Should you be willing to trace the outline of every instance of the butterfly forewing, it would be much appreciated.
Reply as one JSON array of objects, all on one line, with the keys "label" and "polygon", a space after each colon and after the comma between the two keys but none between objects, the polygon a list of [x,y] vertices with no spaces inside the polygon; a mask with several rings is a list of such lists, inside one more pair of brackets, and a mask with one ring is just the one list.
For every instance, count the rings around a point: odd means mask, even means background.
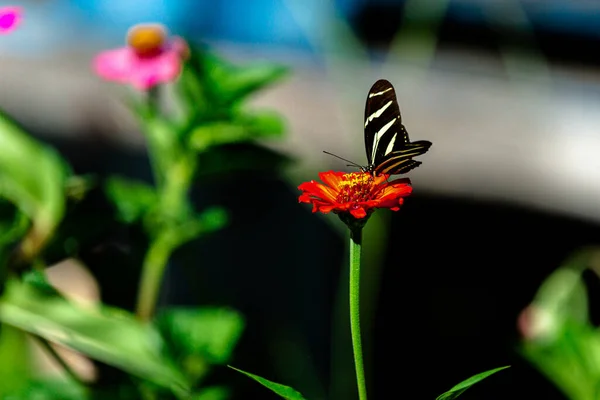
[{"label": "butterfly forewing", "polygon": [[365,108],[365,147],[369,164],[377,164],[378,159],[384,156],[387,148],[391,145],[390,152],[394,146],[397,135],[400,131],[401,123],[401,116],[393,86],[386,80],[378,80],[371,88],[368,95]]},{"label": "butterfly forewing", "polygon": [[368,169],[376,174],[385,173],[391,175],[405,173],[421,164],[420,162],[412,160],[411,158],[425,153],[432,144],[427,141],[419,141],[411,143],[406,129],[402,123],[401,113],[398,105],[394,88],[388,80],[380,79],[371,88],[368,95],[365,108],[365,146],[368,163]]}]

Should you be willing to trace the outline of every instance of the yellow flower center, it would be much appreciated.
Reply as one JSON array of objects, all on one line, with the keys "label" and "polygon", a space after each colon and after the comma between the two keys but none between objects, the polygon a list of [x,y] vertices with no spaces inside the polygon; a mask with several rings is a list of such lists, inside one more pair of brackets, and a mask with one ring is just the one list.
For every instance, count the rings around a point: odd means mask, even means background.
[{"label": "yellow flower center", "polygon": [[167,33],[165,28],[159,24],[142,24],[131,27],[127,35],[127,43],[139,56],[148,56],[155,55],[161,52],[167,39]]},{"label": "yellow flower center", "polygon": [[343,175],[339,184],[338,183],[339,192],[335,200],[340,203],[347,203],[360,202],[370,200],[374,181],[373,177],[367,173],[349,173]]}]

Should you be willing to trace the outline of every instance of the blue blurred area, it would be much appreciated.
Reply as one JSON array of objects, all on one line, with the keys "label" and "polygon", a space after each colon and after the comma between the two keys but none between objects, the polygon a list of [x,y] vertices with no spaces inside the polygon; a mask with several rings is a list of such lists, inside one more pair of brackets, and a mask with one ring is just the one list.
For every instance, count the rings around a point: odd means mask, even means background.
[{"label": "blue blurred area", "polygon": [[[510,12],[524,12],[531,25],[538,29],[552,31],[559,33],[575,34],[595,38],[600,38],[600,31],[598,27],[600,23],[600,2],[596,1],[544,0],[504,0],[499,2],[483,0],[455,0],[449,2],[448,14],[459,20],[482,24],[487,23],[490,13],[502,11],[508,12],[506,18],[511,19]],[[378,2],[387,2],[384,0],[379,0]]]},{"label": "blue blurred area", "polygon": [[[123,42],[125,32],[132,25],[142,22],[160,22],[166,25],[175,33],[188,35],[192,37],[249,44],[286,46],[306,50],[311,50],[307,32],[320,34],[324,26],[331,23],[326,11],[329,4],[336,8],[336,16],[350,20],[365,7],[379,5],[396,5],[400,11],[404,0],[170,0],[64,0],[39,1],[29,0],[13,1],[1,0],[0,5],[20,4],[26,12],[23,29],[13,35],[3,37],[0,43],[0,51],[23,54],[46,54],[50,51],[119,45]],[[539,29],[545,29],[561,33],[575,33],[595,38],[600,37],[600,2],[579,2],[564,0],[527,1],[509,0],[498,2],[479,0],[451,0],[446,15],[457,20],[485,25],[490,23],[490,12],[508,11],[505,18],[512,18],[509,9],[525,11],[531,25]],[[444,0],[420,0],[420,4],[425,8],[429,2]],[[378,29],[376,23],[368,29]]]}]

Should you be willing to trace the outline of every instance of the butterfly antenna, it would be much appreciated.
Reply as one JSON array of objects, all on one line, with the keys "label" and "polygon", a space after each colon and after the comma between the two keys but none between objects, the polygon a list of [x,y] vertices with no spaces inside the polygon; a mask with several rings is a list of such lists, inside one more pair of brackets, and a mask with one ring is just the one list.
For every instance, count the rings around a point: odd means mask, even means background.
[{"label": "butterfly antenna", "polygon": [[322,151],[326,154],[330,155],[339,159],[347,162],[351,164],[347,165],[347,166],[351,166],[361,168],[362,166],[354,162],[341,157],[329,152],[325,151]]}]

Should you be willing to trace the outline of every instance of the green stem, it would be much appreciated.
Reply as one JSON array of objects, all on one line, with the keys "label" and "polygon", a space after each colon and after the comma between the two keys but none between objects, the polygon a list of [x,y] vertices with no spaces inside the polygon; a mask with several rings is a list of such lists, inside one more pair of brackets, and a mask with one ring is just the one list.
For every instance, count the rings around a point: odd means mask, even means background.
[{"label": "green stem", "polygon": [[351,337],[352,341],[357,382],[359,396],[359,400],[367,400],[366,382],[365,378],[360,326],[360,268],[362,240],[362,227],[351,229],[350,240],[350,274],[349,285]]},{"label": "green stem", "polygon": [[[156,140],[150,132],[147,132],[147,138],[148,154],[155,183],[158,186],[162,186],[164,178],[161,173],[160,149],[157,148]],[[146,103],[148,108],[148,115],[141,119],[142,127],[146,125],[147,121],[153,121],[159,117],[159,86],[156,86],[149,89],[147,93]],[[148,129],[147,125],[145,129]]]},{"label": "green stem", "polygon": [[166,225],[151,242],[144,261],[138,297],[136,315],[143,321],[149,321],[153,314],[159,293],[165,269],[171,254],[182,241],[183,232],[179,222],[188,210],[187,195],[195,167],[192,157],[187,157],[173,164],[164,174],[166,178],[165,185],[160,188],[160,213]]},{"label": "green stem", "polygon": [[169,230],[151,241],[151,242],[144,261],[138,295],[136,311],[136,315],[143,321],[149,321],[153,315],[159,293],[164,272],[170,256],[175,247],[175,245]]}]

